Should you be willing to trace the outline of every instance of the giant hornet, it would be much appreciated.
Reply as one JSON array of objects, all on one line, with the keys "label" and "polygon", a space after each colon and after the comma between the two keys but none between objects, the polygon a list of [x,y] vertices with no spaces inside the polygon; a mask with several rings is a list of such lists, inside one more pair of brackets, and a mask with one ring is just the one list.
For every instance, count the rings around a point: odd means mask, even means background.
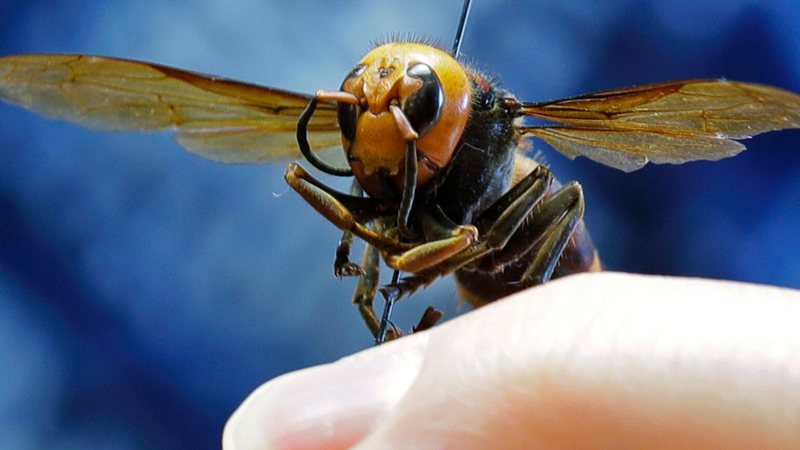
[{"label": "giant hornet", "polygon": [[[420,41],[389,42],[372,49],[348,74],[337,91],[321,90],[312,96],[194,73],[151,63],[108,57],[48,54],[0,57],[0,98],[46,115],[97,128],[121,130],[175,130],[177,143],[194,153],[219,162],[256,163],[302,156],[313,166],[329,175],[354,177],[350,193],[334,191],[294,162],[285,171],[286,182],[316,210],[343,231],[333,267],[336,276],[359,276],[354,299],[377,342],[402,335],[388,319],[394,301],[452,272],[462,295],[472,306],[481,306],[508,294],[562,276],[603,268],[583,221],[584,197],[579,183],[558,184],[546,166],[520,151],[528,137],[540,138],[570,158],[582,156],[624,171],[636,170],[649,162],[678,164],[696,160],[717,160],[739,154],[745,147],[737,141],[767,131],[800,127],[800,95],[769,86],[724,80],[676,81],[601,92],[548,102],[522,102],[478,70],[458,60],[459,47],[469,8],[466,0],[451,52]],[[373,310],[380,260],[395,271],[391,282],[380,289],[388,302],[380,319]],[[342,145],[349,166],[339,168],[318,157],[317,150]],[[354,236],[368,243],[361,265],[349,261]],[[441,313],[429,308],[415,329],[425,329],[437,321]],[[525,124],[525,117],[543,120],[546,124]]]}]

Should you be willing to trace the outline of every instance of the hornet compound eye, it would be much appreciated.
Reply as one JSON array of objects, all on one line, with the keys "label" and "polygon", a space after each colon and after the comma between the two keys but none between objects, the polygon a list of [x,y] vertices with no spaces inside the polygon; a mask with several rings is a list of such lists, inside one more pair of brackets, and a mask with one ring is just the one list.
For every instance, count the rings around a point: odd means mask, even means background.
[{"label": "hornet compound eye", "polygon": [[403,111],[416,132],[421,136],[431,129],[439,120],[444,102],[444,93],[438,78],[430,66],[423,63],[417,63],[408,68],[406,74],[411,77],[422,80],[422,86],[416,92],[409,96],[403,105]]},{"label": "hornet compound eye", "polygon": [[[355,138],[356,121],[358,112],[358,106],[350,103],[338,102],[337,113],[337,117],[341,132],[344,137],[351,141]],[[362,64],[358,64],[345,78],[341,85],[340,90],[349,92],[347,88],[348,82],[360,76],[366,70],[366,65]]]}]

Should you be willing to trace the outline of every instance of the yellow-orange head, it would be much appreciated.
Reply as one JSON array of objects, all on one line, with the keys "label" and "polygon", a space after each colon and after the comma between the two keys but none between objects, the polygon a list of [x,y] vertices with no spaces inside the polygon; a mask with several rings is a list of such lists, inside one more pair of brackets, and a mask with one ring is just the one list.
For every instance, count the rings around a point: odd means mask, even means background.
[{"label": "yellow-orange head", "polygon": [[471,99],[470,81],[464,68],[448,53],[426,44],[394,42],[382,45],[370,51],[344,80],[341,89],[354,95],[360,100],[360,106],[347,103],[339,103],[339,120],[344,148],[353,173],[366,192],[375,199],[395,196],[403,190],[404,158],[408,136],[403,133],[391,111],[392,105],[400,108],[418,136],[416,143],[418,162],[417,187],[423,186],[450,162],[469,118]]}]

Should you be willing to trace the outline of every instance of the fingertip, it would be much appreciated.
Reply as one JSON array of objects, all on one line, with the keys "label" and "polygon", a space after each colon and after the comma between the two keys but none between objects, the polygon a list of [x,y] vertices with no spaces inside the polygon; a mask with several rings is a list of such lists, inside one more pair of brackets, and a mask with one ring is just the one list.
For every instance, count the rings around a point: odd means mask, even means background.
[{"label": "fingertip", "polygon": [[223,434],[223,448],[227,450],[350,448],[376,427],[376,423],[391,411],[416,377],[425,351],[426,339],[422,334],[366,350],[332,363],[295,372],[273,379],[258,388],[244,401],[227,422]]},{"label": "fingertip", "polygon": [[607,273],[569,277],[511,296],[433,329],[426,361],[413,385],[389,418],[362,443],[367,448],[403,448],[414,445],[437,448],[798,448],[800,437],[796,428],[800,402],[799,364],[793,355],[800,354],[800,293],[788,289],[719,281]]},{"label": "fingertip", "polygon": [[800,353],[800,292],[785,289],[720,281],[607,273],[567,277],[512,296],[428,330],[327,365],[282,377],[258,389],[235,413],[225,430],[225,449],[278,448],[510,448],[521,447],[580,448],[584,447],[689,448],[700,446],[754,448],[777,443],[797,445],[796,417],[800,417],[796,355]]}]

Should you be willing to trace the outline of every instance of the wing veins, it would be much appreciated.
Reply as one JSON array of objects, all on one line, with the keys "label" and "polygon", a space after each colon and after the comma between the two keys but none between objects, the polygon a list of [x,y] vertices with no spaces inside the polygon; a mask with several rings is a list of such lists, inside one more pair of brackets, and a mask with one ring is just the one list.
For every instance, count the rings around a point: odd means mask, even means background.
[{"label": "wing veins", "polygon": [[700,159],[715,160],[731,156],[743,150],[744,146],[736,141],[765,132],[789,128],[800,128],[800,96],[781,89],[762,85],[720,80],[691,80],[657,84],[597,93],[542,103],[521,103],[519,115],[539,118],[553,124],[520,126],[520,133],[540,138],[571,158],[582,155],[602,163],[625,170],[636,170],[649,161],[660,163],[679,163]]},{"label": "wing veins", "polygon": [[[214,160],[229,162],[257,162],[301,156],[295,141],[296,121],[312,96],[180,70],[162,65],[124,59],[79,55],[58,55],[52,54],[0,57],[0,99],[26,107],[47,116],[103,129],[152,131],[173,130],[177,141],[188,150]],[[319,150],[340,144],[336,104],[328,102],[320,103],[308,127],[311,146]]]}]

